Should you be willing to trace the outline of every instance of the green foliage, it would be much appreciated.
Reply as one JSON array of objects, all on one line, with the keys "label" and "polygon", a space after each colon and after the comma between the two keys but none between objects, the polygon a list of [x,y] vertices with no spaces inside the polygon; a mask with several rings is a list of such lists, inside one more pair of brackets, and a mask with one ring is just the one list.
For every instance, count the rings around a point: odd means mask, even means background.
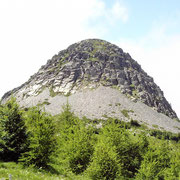
[{"label": "green foliage", "polygon": [[179,142],[180,138],[180,133],[176,134],[171,133],[173,132],[169,132],[163,131],[165,132],[158,130],[150,130],[150,135],[155,137],[159,139],[172,140],[173,140],[177,142]]},{"label": "green foliage", "polygon": [[155,128],[158,128],[158,125],[153,124],[152,126]]},{"label": "green foliage", "polygon": [[29,165],[33,165],[39,167],[46,168],[49,162],[50,162],[50,158],[52,154],[54,151],[56,143],[55,136],[55,125],[54,125],[52,116],[49,115],[44,112],[42,112],[37,108],[33,108],[29,109],[24,116],[27,128],[28,138],[29,144],[28,151],[24,153],[23,152],[23,157],[21,159],[25,164]]},{"label": "green foliage", "polygon": [[46,100],[44,102],[40,103],[39,103],[36,105],[40,107],[46,105],[50,105],[51,103]]},{"label": "green foliage", "polygon": [[25,152],[25,151],[27,147],[27,139],[26,130],[23,118],[22,117],[22,110],[20,110],[15,98],[11,98],[6,104],[1,106],[0,109],[0,133],[1,137],[0,142],[0,160],[9,161],[17,161],[21,154],[21,153]]},{"label": "green foliage", "polygon": [[121,106],[121,104],[119,103],[115,103],[115,106]]},{"label": "green foliage", "polygon": [[87,167],[90,161],[90,159],[94,149],[93,150],[93,146],[91,142],[91,134],[90,134],[83,128],[82,130],[82,127],[79,131],[75,131],[72,137],[68,143],[69,143],[68,152],[67,151],[69,158],[68,156],[69,162],[69,166],[72,172],[76,174],[79,174],[83,172]]},{"label": "green foliage", "polygon": [[99,59],[97,58],[91,57],[87,60],[92,61],[99,61]]},{"label": "green foliage", "polygon": [[114,146],[113,148],[109,143],[102,141],[105,139],[101,139],[103,140],[99,141],[95,148],[95,151],[92,158],[92,161],[88,169],[87,168],[87,173],[93,180],[100,179],[114,179],[120,176],[120,166],[117,158],[117,154]]},{"label": "green foliage", "polygon": [[53,97],[54,97],[59,93],[54,92],[53,87],[50,87],[49,92],[50,92],[50,96]]},{"label": "green foliage", "polygon": [[[97,120],[99,119],[90,120],[86,118],[80,119],[74,115],[68,102],[63,108],[63,112],[53,117],[42,111],[37,107],[29,108],[23,111],[18,106],[14,99],[9,102],[0,106],[0,157],[6,157],[5,160],[10,157],[10,160],[21,160],[25,164],[30,166],[21,167],[19,162],[17,165],[10,163],[0,163],[0,178],[7,178],[8,174],[12,174],[13,178],[42,179],[93,179],[148,179],[175,180],[180,178],[180,153],[179,134],[175,134],[168,132],[164,132],[157,130],[144,130],[137,121],[131,119],[131,122],[125,122],[115,119],[107,117],[107,120]],[[102,122],[102,127],[98,129],[96,125]],[[124,114],[128,113],[134,111],[128,110],[124,110]],[[11,158],[16,153],[16,159]],[[34,166],[33,171],[31,166]]]},{"label": "green foliage", "polygon": [[79,119],[75,116],[73,112],[71,112],[71,108],[68,102],[67,101],[66,105],[65,105],[62,107],[63,111],[62,110],[61,114],[56,117],[56,122],[60,129],[61,131],[62,129],[66,131],[66,129],[69,130],[69,128],[77,125],[80,123]]},{"label": "green foliage", "polygon": [[90,158],[93,152],[92,138],[93,130],[91,127],[86,127],[84,123],[71,112],[71,109],[68,103],[62,108],[64,109],[60,116],[58,117],[60,134],[59,139],[60,143],[59,141],[60,146],[59,153],[61,163],[64,159],[64,166],[67,166],[73,173],[78,174],[82,173],[87,167],[90,161]]},{"label": "green foliage", "polygon": [[128,115],[129,111],[125,109],[124,108],[121,112],[125,117],[129,119],[129,113]]},{"label": "green foliage", "polygon": [[144,159],[141,164],[141,169],[140,167],[139,172],[136,177],[138,179],[164,179],[164,171],[168,168],[170,167],[170,158],[168,145],[164,143],[154,146],[155,142],[152,142],[154,143],[150,145],[152,146],[149,146],[148,150],[145,155],[144,158]]},{"label": "green foliage", "polygon": [[110,125],[115,124],[119,127],[118,128],[126,129],[130,129],[131,128],[131,124],[129,122],[125,122],[115,118],[107,117],[108,118],[104,123],[103,121],[104,127],[112,126]]},{"label": "green foliage", "polygon": [[170,151],[170,166],[171,167],[167,168],[166,169],[164,172],[164,179],[167,180],[175,180],[179,178],[180,176],[180,144],[178,143],[175,148],[176,148],[176,150]]},{"label": "green foliage", "polygon": [[138,98],[139,97],[138,92],[139,91],[135,89],[133,90],[132,91],[132,95],[134,98]]},{"label": "green foliage", "polygon": [[[140,166],[141,161],[143,156],[142,151],[148,145],[147,141],[145,144],[145,138],[143,142],[141,142],[140,140],[136,142],[136,140],[132,137],[130,135],[126,129],[122,129],[121,124],[119,124],[115,121],[105,126],[102,131],[102,136],[105,138],[102,138],[108,140],[109,143],[111,143],[111,146],[115,147],[116,152],[117,154],[117,158],[119,162],[121,165],[121,174],[122,176],[130,178],[134,176]],[[138,138],[141,139],[143,138]]]}]

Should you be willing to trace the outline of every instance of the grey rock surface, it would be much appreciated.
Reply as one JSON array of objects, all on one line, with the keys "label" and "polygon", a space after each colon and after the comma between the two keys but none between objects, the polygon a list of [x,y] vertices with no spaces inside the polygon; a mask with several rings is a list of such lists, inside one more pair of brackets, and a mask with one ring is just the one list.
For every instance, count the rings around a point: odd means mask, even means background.
[{"label": "grey rock surface", "polygon": [[[125,95],[118,90],[111,87],[100,86],[95,89],[85,88],[87,89],[82,89],[73,94],[68,97],[62,95],[58,95],[51,97],[48,89],[46,89],[40,94],[34,97],[30,96],[26,99],[20,101],[18,100],[21,106],[30,107],[38,104],[42,104],[44,109],[51,114],[55,115],[61,112],[63,105],[66,105],[67,101],[71,106],[72,110],[77,116],[81,117],[85,116],[90,119],[105,119],[109,117],[112,117],[124,120],[124,121],[137,120],[139,123],[144,124],[151,128],[157,127],[162,130],[170,131],[176,133],[180,132],[180,122],[176,121],[161,113],[160,113],[141,102],[140,101],[134,102]],[[128,114],[128,117],[124,116],[122,112],[125,110]],[[47,104],[43,102],[49,102]]]},{"label": "grey rock surface", "polygon": [[[112,100],[114,96],[110,93],[109,88],[113,93],[116,88],[118,95],[116,94],[115,98],[126,97],[127,100],[123,100],[122,105],[126,104],[126,101],[137,102],[134,107],[137,112],[138,116],[141,116],[141,106],[150,107],[149,109],[150,113],[152,109],[153,107],[153,112],[159,112],[160,115],[165,114],[159,119],[168,118],[177,118],[177,116],[164,96],[160,88],[154,82],[153,78],[147,75],[136,61],[132,59],[130,55],[117,46],[105,41],[97,39],[90,39],[81,41],[70,46],[66,49],[61,51],[51,59],[47,61],[46,65],[42,66],[37,73],[30,77],[30,79],[22,85],[5,94],[2,98],[2,103],[6,102],[12,93],[23,106],[35,105],[42,103],[48,99],[51,104],[46,107],[46,110],[55,114],[59,112],[60,107],[66,100],[66,96],[69,96],[69,100],[71,103],[75,112],[82,116],[85,115],[96,117],[108,112],[110,107],[105,107],[102,102],[115,103],[119,103]],[[117,107],[113,106],[114,110],[112,110],[111,116],[118,113]],[[98,104],[104,108],[95,108],[98,113],[90,106],[96,106]],[[98,88],[103,87],[107,90],[99,93]],[[97,94],[91,94],[89,90],[97,90]],[[80,106],[81,112],[74,108]],[[95,100],[94,97],[98,94],[99,97]],[[138,111],[137,104],[141,104]],[[108,93],[112,95],[112,97],[106,93],[108,88]],[[133,104],[128,106],[133,109]],[[147,122],[149,120],[143,115]],[[151,112],[149,116],[154,116]],[[119,112],[119,117],[122,115]],[[86,89],[88,93],[86,95]],[[93,101],[94,105],[91,104]]]}]

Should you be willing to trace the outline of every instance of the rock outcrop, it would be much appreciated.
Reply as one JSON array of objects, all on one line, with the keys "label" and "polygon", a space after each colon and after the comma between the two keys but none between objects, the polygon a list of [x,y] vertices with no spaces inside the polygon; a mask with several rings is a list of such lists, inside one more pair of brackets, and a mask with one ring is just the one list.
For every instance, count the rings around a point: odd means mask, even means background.
[{"label": "rock outcrop", "polygon": [[47,64],[42,66],[37,73],[30,77],[28,81],[19,87],[5,94],[2,98],[2,102],[5,102],[9,97],[12,94],[17,97],[18,101],[25,100],[32,96],[36,96],[42,93],[46,89],[48,88],[51,96],[62,95],[68,96],[84,89],[94,89],[100,86],[111,87],[117,89],[128,97],[134,101],[140,101],[153,108],[158,112],[162,113],[171,118],[177,118],[176,113],[172,109],[170,105],[165,98],[161,90],[154,82],[152,77],[148,76],[146,72],[143,71],[141,67],[136,61],[132,59],[130,55],[117,46],[103,40],[95,39],[89,39],[73,44],[66,49],[61,51],[51,59],[47,61]]}]

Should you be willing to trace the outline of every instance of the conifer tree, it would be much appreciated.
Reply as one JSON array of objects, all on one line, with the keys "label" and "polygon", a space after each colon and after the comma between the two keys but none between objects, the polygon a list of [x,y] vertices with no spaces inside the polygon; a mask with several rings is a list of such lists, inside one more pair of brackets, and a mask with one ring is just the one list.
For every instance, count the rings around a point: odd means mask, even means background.
[{"label": "conifer tree", "polygon": [[72,172],[76,174],[79,174],[85,171],[90,161],[90,159],[94,149],[92,143],[92,128],[90,127],[86,127],[86,124],[81,120],[77,117],[75,116],[73,112],[71,112],[71,108],[69,104],[67,103],[63,108],[63,112],[58,116],[60,134],[59,137],[59,153],[60,161],[63,161],[63,158],[65,163]]},{"label": "conifer tree", "polygon": [[50,115],[46,113],[41,111],[38,107],[34,107],[29,109],[25,115],[25,119],[27,130],[29,146],[28,147],[28,151],[24,153],[22,158],[20,159],[27,165],[33,165],[39,167],[45,168],[47,167],[49,162],[50,162],[52,153],[55,151],[56,142],[55,135],[55,126],[53,122],[53,117]]},{"label": "conifer tree", "polygon": [[24,120],[22,115],[23,113],[16,101],[16,99],[12,97],[8,102],[0,107],[0,128],[1,132],[0,147],[1,155],[0,159],[4,160],[5,161],[17,161],[22,153],[26,151],[27,145],[27,138],[25,125]]}]

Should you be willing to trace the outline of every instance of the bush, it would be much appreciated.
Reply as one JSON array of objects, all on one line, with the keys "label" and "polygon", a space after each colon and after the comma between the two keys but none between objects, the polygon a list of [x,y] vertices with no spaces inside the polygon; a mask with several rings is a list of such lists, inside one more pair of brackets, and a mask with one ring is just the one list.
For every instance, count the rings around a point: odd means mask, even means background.
[{"label": "bush", "polygon": [[169,132],[163,131],[165,132],[158,130],[151,130],[150,133],[150,135],[155,137],[159,139],[172,140],[178,142],[179,142],[180,138],[180,133],[176,134],[172,133],[173,132]]},{"label": "bush", "polygon": [[114,179],[120,177],[120,165],[117,158],[117,154],[115,148],[113,147],[109,144],[105,142],[101,141],[96,145],[94,155],[93,153],[92,161],[88,169],[87,168],[87,173],[93,180],[100,179]]},{"label": "bush", "polygon": [[114,118],[109,117],[107,121],[106,119],[106,122],[103,122],[104,127],[112,124],[117,124],[115,125],[119,127],[118,128],[126,129],[130,129],[131,127],[130,123],[129,122],[125,122],[121,120]]},{"label": "bush", "polygon": [[55,150],[56,141],[55,136],[55,126],[53,122],[52,116],[40,111],[39,109],[34,107],[28,110],[25,115],[28,137],[29,144],[28,151],[24,153],[22,158],[20,159],[27,165],[33,165],[39,167],[45,168],[47,167],[49,162],[50,162],[50,158],[52,154]]},{"label": "bush", "polygon": [[23,112],[24,111],[20,110],[19,106],[16,102],[16,99],[12,97],[6,104],[1,106],[0,109],[0,128],[1,134],[0,132],[1,137],[0,142],[0,155],[1,155],[0,159],[6,161],[17,161],[22,153],[26,151],[27,145],[27,139],[26,130],[23,117],[22,116]]}]

